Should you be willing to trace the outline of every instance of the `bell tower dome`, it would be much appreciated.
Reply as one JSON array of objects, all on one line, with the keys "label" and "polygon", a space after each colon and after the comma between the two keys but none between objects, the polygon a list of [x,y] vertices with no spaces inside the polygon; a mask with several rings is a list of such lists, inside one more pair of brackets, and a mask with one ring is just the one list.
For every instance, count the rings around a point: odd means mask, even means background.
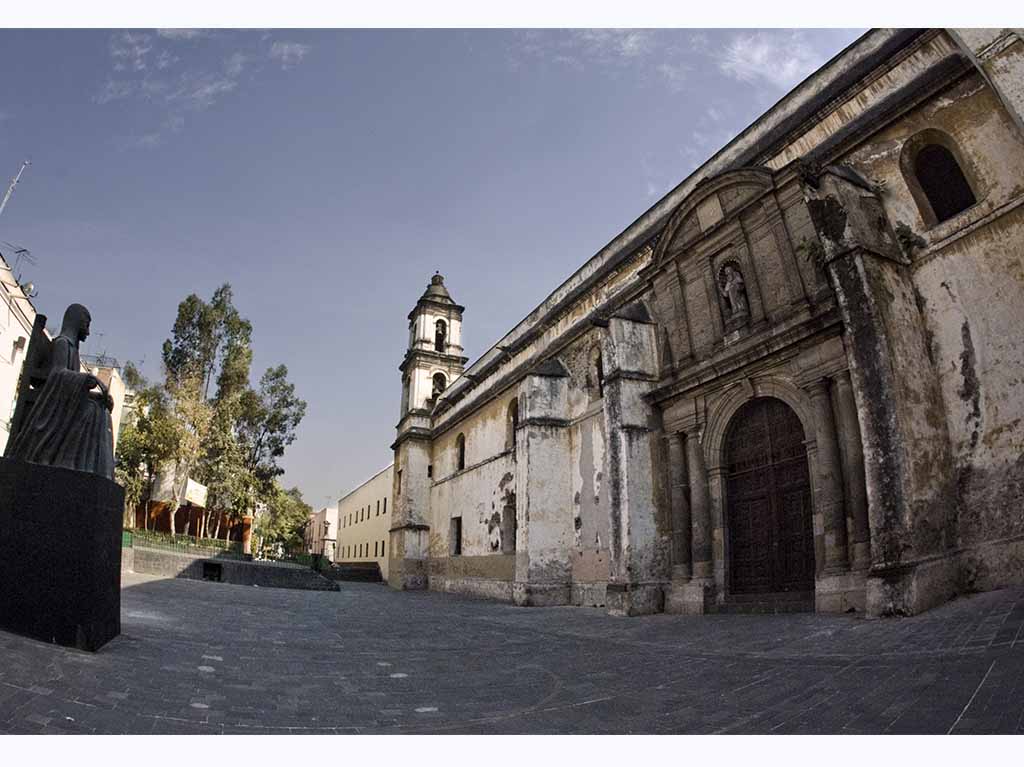
[{"label": "bell tower dome", "polygon": [[405,357],[400,367],[402,374],[402,392],[401,415],[402,419],[411,411],[430,410],[437,398],[463,371],[467,360],[461,342],[461,329],[464,307],[455,303],[444,284],[444,277],[436,272],[426,289],[409,315],[409,339]]}]

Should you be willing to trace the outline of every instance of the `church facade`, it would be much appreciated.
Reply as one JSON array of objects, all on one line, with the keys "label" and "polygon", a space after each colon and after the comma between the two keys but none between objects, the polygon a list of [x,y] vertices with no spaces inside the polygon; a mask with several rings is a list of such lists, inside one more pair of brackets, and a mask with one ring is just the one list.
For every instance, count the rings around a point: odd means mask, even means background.
[{"label": "church facade", "polygon": [[770,610],[914,614],[966,592],[1024,583],[1024,148],[1024,41],[1019,30],[873,30],[828,62],[675,188],[584,265],[486,353],[467,368],[461,344],[462,308],[437,274],[409,316],[409,344],[402,366],[402,400],[395,449],[389,583],[397,589],[426,588],[483,595],[526,605],[601,605],[618,614]]}]

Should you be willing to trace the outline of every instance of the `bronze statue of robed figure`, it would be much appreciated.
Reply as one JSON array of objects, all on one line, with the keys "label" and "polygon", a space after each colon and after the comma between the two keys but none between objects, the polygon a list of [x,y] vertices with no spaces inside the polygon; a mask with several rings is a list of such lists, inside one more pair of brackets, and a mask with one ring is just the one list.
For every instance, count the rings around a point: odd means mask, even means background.
[{"label": "bronze statue of robed figure", "polygon": [[81,304],[72,304],[66,310],[59,335],[50,342],[44,331],[46,317],[37,315],[23,369],[5,457],[96,474],[112,480],[114,475],[113,440],[111,414],[113,403],[107,388],[96,376],[81,371],[79,344],[89,336],[91,317],[89,311]]}]

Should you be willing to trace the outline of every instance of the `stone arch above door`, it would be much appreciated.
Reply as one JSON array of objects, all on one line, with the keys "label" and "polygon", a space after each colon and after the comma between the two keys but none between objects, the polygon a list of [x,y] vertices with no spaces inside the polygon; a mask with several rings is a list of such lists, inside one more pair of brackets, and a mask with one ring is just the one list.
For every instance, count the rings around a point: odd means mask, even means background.
[{"label": "stone arch above door", "polygon": [[809,455],[813,453],[815,429],[810,399],[800,388],[786,380],[776,377],[746,379],[727,390],[715,403],[709,414],[703,440],[705,459],[709,470],[717,470],[723,466],[725,438],[731,419],[740,408],[750,400],[761,397],[773,397],[786,403],[797,415],[803,428]]}]

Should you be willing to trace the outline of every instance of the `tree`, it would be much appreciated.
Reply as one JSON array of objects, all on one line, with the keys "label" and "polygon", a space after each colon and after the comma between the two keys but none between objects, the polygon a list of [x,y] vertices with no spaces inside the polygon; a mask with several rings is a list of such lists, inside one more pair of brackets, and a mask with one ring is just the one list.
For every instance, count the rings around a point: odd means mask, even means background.
[{"label": "tree", "polygon": [[295,487],[288,490],[283,490],[277,482],[273,482],[262,512],[257,516],[255,533],[259,541],[259,549],[263,551],[276,551],[287,552],[301,549],[303,542],[303,530],[313,509],[303,499],[300,490]]},{"label": "tree", "polygon": [[270,495],[273,480],[284,472],[276,463],[296,437],[296,430],[305,413],[307,403],[296,396],[294,385],[287,381],[287,368],[283,364],[273,368],[268,368],[261,378],[258,391],[248,390],[241,397],[241,409],[238,425],[238,436],[244,451],[245,466],[251,477],[256,494]]},{"label": "tree", "polygon": [[[126,387],[134,393],[134,404],[122,426],[118,441],[115,469],[115,478],[125,489],[126,503],[125,516],[134,526],[134,512],[140,502],[146,501],[147,511],[158,470],[174,458],[177,452],[177,427],[165,389],[161,385],[150,385],[130,361],[125,366],[123,372]],[[144,524],[148,528],[148,512]]]}]

